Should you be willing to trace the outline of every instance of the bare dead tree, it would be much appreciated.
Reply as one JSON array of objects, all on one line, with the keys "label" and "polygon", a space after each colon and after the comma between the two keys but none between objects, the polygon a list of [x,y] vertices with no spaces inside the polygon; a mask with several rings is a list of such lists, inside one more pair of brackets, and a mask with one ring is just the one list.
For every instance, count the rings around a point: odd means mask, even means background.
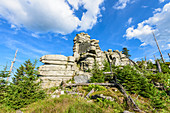
[{"label": "bare dead tree", "polygon": [[161,74],[162,70],[159,62],[156,58],[154,54],[155,61],[157,65],[159,73],[160,72]]},{"label": "bare dead tree", "polygon": [[[18,50],[18,48],[15,53],[14,59],[11,64],[10,71],[9,69],[9,74],[10,76],[13,66],[14,62],[15,64],[16,57]],[[9,76],[7,79],[8,82],[9,78]]]},{"label": "bare dead tree", "polygon": [[164,63],[165,63],[162,53],[160,49],[156,38],[154,32],[152,32],[153,34],[153,36],[155,40],[157,46],[162,60],[163,62]]}]

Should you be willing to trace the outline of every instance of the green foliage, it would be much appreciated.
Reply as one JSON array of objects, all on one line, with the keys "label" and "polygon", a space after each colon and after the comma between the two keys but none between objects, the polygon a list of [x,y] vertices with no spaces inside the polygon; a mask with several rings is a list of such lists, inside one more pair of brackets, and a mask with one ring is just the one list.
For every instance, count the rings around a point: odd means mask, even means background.
[{"label": "green foliage", "polygon": [[151,93],[152,93],[151,90],[153,88],[153,84],[150,84],[148,80],[142,76],[139,74],[141,73],[139,73],[131,67],[129,66],[124,66],[124,68],[122,69],[118,69],[116,70],[117,78],[119,82],[120,83],[125,87],[127,91],[130,91],[128,92],[135,94],[133,93],[137,93],[144,96],[145,97],[150,97]]},{"label": "green foliage", "polygon": [[170,70],[169,66],[161,61],[159,61],[161,66],[162,71],[163,73],[167,73],[170,74]]},{"label": "green foliage", "polygon": [[104,68],[103,71],[106,72],[110,72],[110,66],[109,62],[105,61],[104,60],[103,66],[104,64]]},{"label": "green foliage", "polygon": [[14,82],[10,84],[7,92],[7,96],[5,100],[5,104],[10,107],[16,109],[18,109],[26,105],[36,101],[39,99],[41,99],[45,98],[45,93],[40,87],[40,82],[36,81],[38,80],[37,73],[38,75],[38,72],[35,66],[36,64],[36,62],[32,63],[31,62],[30,60],[26,61],[25,61],[24,65],[21,65],[14,76],[13,81]]},{"label": "green foliage", "polygon": [[150,61],[148,61],[147,64],[147,69],[156,69],[157,68],[155,64],[154,64]]},{"label": "green foliage", "polygon": [[142,59],[143,60],[138,62],[138,66],[142,69],[145,69],[146,67],[145,63],[146,65],[146,61],[145,61]]},{"label": "green foliage", "polygon": [[53,92],[57,90],[58,89],[60,88],[58,86],[54,86],[54,87],[49,88],[50,92]]},{"label": "green foliage", "polygon": [[105,77],[102,70],[100,70],[98,65],[96,61],[95,60],[93,67],[93,69],[91,71],[93,75],[90,79],[91,84],[92,83],[97,82],[97,83],[101,83],[105,81]]},{"label": "green foliage", "polygon": [[130,58],[131,56],[130,54],[129,56],[129,51],[125,46],[122,51],[122,53],[126,55],[127,58]]},{"label": "green foliage", "polygon": [[91,91],[93,88],[98,91],[107,90],[104,86],[96,85],[92,84],[88,86],[88,91]]},{"label": "green foliage", "polygon": [[113,111],[117,113],[117,112],[120,113],[118,112],[123,112],[123,110],[122,106],[115,101],[107,100],[108,99],[97,98],[97,103],[98,103],[100,107],[107,109],[108,108],[112,108]]},{"label": "green foliage", "polygon": [[[137,67],[133,67],[128,65],[123,67],[123,68],[121,67],[112,65],[112,69],[115,74],[113,75],[116,75],[119,83],[123,85],[126,90],[127,91],[131,94],[135,94],[143,96],[142,97],[151,99],[151,103],[152,107],[158,109],[162,109],[166,108],[167,101],[168,103],[169,101],[169,97],[166,92],[170,91],[169,90],[170,82],[170,70],[167,64],[165,64],[160,61],[159,61],[163,72],[154,74],[150,71],[146,71],[145,68],[150,69],[155,69],[157,68],[156,65],[151,62],[146,62],[147,63],[147,67],[144,66],[146,61],[142,61],[140,67],[142,68]],[[102,81],[104,82],[108,79],[113,79],[112,77],[108,78],[105,77],[105,75],[103,75],[103,72],[109,72],[110,70],[110,66],[108,62],[106,62],[105,61],[103,70],[99,70],[96,64],[94,66],[93,73],[94,71],[93,76],[91,79],[92,82],[98,82],[102,77]],[[161,83],[159,84],[163,85],[165,90],[160,91],[162,90],[157,89],[154,85],[155,82]],[[94,86],[90,86],[89,90],[90,90],[95,87]],[[110,81],[112,80],[107,80]]]},{"label": "green foliage", "polygon": [[2,71],[0,71],[0,103],[4,103],[3,102],[6,96],[6,92],[8,87],[7,83],[8,85],[8,81],[5,79],[10,76],[8,70],[7,72],[7,67],[6,65]]},{"label": "green foliage", "polygon": [[[133,68],[129,66],[124,66],[124,68],[122,69],[118,69],[116,70],[118,81],[124,86],[127,91],[133,94],[135,93],[142,96],[146,98],[151,98],[152,100],[151,102],[154,108],[163,108],[165,107],[165,103],[168,98],[169,100],[169,98],[165,92],[166,91],[159,91],[155,86],[154,88],[154,84],[151,83],[151,80],[156,80],[160,82],[166,83],[164,78],[167,78],[168,76],[164,74],[161,75],[163,76],[158,76],[162,74],[161,73],[153,74],[149,76],[152,78],[149,79],[144,76],[146,76],[148,77],[149,75],[141,75],[138,71]],[[156,76],[155,78],[152,76]]]},{"label": "green foliage", "polygon": [[153,96],[151,98],[152,102],[151,100],[151,105],[156,108],[160,108],[158,109],[162,108],[165,108],[165,103],[166,103],[165,99],[167,99],[167,94],[164,92],[162,92],[158,90],[153,90]]},{"label": "green foliage", "polygon": [[158,73],[154,74],[147,74],[146,77],[154,82],[157,82],[164,85],[166,88],[166,86],[170,86],[170,80],[169,82],[170,78],[170,74],[168,73],[162,74],[164,73]]}]

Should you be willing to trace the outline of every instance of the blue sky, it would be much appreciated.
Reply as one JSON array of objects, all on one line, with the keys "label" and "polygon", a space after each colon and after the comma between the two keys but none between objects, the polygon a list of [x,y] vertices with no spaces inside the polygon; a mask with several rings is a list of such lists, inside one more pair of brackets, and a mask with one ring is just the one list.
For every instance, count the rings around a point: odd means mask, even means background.
[{"label": "blue sky", "polygon": [[[92,39],[96,39],[100,41],[99,44],[103,51],[107,51],[108,49],[117,50],[121,51],[123,47],[127,47],[130,51],[129,52],[131,55],[131,59],[136,61],[140,60],[146,56],[147,60],[154,59],[153,55],[156,55],[157,58],[160,58],[159,53],[153,38],[152,33],[153,31],[156,36],[164,57],[168,62],[169,60],[167,53],[170,53],[170,0],[0,0],[0,66],[3,66],[7,64],[10,66],[10,64],[13,59],[16,49],[18,48],[17,60],[14,65],[17,69],[25,60],[29,59],[33,60],[38,59],[42,56],[48,54],[60,54],[68,56],[72,55],[73,40],[77,33],[85,32],[89,34]],[[43,65],[39,61],[38,65]]]}]

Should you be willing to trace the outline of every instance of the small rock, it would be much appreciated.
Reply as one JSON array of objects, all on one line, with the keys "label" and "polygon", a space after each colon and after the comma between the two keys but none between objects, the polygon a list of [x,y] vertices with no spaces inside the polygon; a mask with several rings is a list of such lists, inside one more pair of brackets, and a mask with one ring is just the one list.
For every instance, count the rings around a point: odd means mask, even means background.
[{"label": "small rock", "polygon": [[61,95],[64,94],[64,91],[61,91],[60,93]]},{"label": "small rock", "polygon": [[74,76],[74,79],[75,83],[87,83],[89,79],[87,75],[80,75],[78,76]]},{"label": "small rock", "polygon": [[16,110],[16,113],[24,113],[20,110]]},{"label": "small rock", "polygon": [[112,49],[108,49],[108,52],[112,52]]},{"label": "small rock", "polygon": [[57,95],[51,95],[52,98],[59,98],[61,96]]},{"label": "small rock", "polygon": [[135,112],[123,111],[123,113],[133,113]]},{"label": "small rock", "polygon": [[90,103],[94,101],[93,100],[89,100],[86,102]]}]

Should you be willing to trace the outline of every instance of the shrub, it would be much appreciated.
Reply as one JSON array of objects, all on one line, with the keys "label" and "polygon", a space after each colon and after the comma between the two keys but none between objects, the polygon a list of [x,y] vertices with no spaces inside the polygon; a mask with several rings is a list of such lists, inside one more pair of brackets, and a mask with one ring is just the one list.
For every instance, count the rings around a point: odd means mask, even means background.
[{"label": "shrub", "polygon": [[25,61],[24,65],[21,65],[14,76],[13,81],[14,82],[10,84],[7,92],[7,96],[5,100],[5,104],[10,107],[16,109],[18,109],[26,105],[36,101],[39,99],[41,99],[45,98],[45,93],[40,87],[40,82],[37,81],[38,79],[37,75],[38,73],[36,66],[36,62],[32,63],[31,62],[30,60],[26,61]]},{"label": "shrub", "polygon": [[90,79],[90,82],[95,83],[93,82],[101,83],[105,81],[105,77],[103,73],[103,70],[99,69],[99,67],[96,61],[95,60],[93,67],[93,69],[91,71],[93,75]]},{"label": "shrub", "polygon": [[8,70],[7,72],[7,67],[6,65],[2,71],[0,71],[0,103],[3,103],[5,98],[7,94],[6,93],[8,87],[7,83],[8,85],[8,81],[5,79],[10,76]]},{"label": "shrub", "polygon": [[91,91],[94,87],[94,89],[99,91],[106,90],[107,90],[104,86],[96,85],[93,84],[88,86],[88,91]]}]

